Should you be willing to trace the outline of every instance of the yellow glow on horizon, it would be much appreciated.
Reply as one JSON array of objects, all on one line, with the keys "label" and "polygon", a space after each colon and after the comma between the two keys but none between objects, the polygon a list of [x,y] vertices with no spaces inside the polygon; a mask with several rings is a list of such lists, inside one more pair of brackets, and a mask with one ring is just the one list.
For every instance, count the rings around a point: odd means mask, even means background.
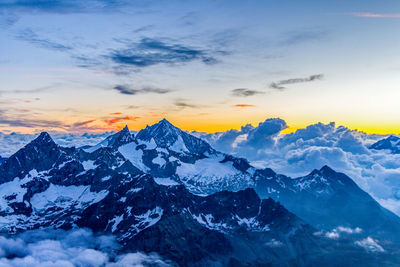
[{"label": "yellow glow on horizon", "polygon": [[[267,116],[260,114],[254,114],[251,116],[245,112],[238,112],[239,113],[230,112],[212,113],[195,113],[182,116],[178,114],[159,114],[156,116],[142,116],[138,115],[139,119],[129,120],[120,120],[115,123],[109,124],[105,123],[103,117],[96,119],[86,127],[78,131],[73,129],[51,128],[46,129],[39,128],[8,127],[4,126],[0,127],[0,131],[5,133],[16,132],[27,134],[43,131],[56,132],[77,132],[75,133],[93,132],[119,131],[127,124],[130,130],[138,131],[143,129],[148,125],[153,125],[165,117],[168,120],[175,126],[187,131],[195,131],[211,133],[226,131],[232,129],[240,130],[242,126],[250,124],[256,127],[259,123],[264,121],[268,118],[280,116]],[[354,120],[344,120],[336,121],[336,127],[342,126],[369,134],[400,134],[400,124],[392,121],[380,121],[374,125],[367,120],[361,121]],[[332,120],[319,120],[315,118],[312,120],[302,120],[302,118],[293,118],[281,116],[289,126],[280,133],[284,134],[293,133],[299,129],[303,129],[310,125],[320,122],[327,124]],[[82,117],[66,118],[58,117],[67,124],[89,120],[91,117]],[[48,118],[50,120],[56,118]]]}]

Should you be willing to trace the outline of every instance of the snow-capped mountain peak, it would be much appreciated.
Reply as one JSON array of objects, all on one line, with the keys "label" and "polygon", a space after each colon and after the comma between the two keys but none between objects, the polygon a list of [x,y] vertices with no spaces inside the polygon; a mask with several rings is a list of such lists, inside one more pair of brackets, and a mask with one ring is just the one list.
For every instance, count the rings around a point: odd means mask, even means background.
[{"label": "snow-capped mountain peak", "polygon": [[136,143],[136,140],[133,134],[131,134],[129,129],[127,125],[122,129],[122,130],[114,134],[109,136],[104,140],[98,144],[92,147],[87,148],[83,149],[87,152],[91,152],[95,151],[100,148],[104,147],[108,147],[117,148],[123,145],[134,142]]},{"label": "snow-capped mountain peak", "polygon": [[41,132],[39,136],[32,141],[31,144],[45,145],[51,143],[55,143],[50,135],[46,132]]},{"label": "snow-capped mountain peak", "polygon": [[148,126],[137,134],[137,138],[144,141],[150,141],[153,137],[158,146],[163,147],[173,145],[181,134],[181,130],[173,125],[167,120],[165,118],[160,121],[152,126]]},{"label": "snow-capped mountain peak", "polygon": [[214,151],[208,143],[203,140],[191,135],[184,131],[173,125],[167,120],[165,118],[160,121],[152,126],[148,126],[137,134],[136,138],[146,142],[150,142],[153,138],[158,148],[168,148],[174,151],[195,154],[202,154],[206,152],[210,152]]}]

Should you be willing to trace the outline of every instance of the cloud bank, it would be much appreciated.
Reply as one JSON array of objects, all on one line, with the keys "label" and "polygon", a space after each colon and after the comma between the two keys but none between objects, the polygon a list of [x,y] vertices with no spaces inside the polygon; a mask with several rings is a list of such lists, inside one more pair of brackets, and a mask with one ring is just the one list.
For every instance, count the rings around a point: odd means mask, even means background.
[{"label": "cloud bank", "polygon": [[113,267],[136,266],[170,266],[155,254],[151,254],[147,255],[139,252],[124,254],[117,254],[121,247],[116,241],[114,237],[107,235],[95,235],[90,230],[84,229],[79,229],[67,231],[61,230],[45,229],[39,230],[28,231],[16,236],[8,237],[0,236],[0,266],[5,267],[52,266],[69,267],[77,266],[98,267],[102,266]]},{"label": "cloud bank", "polygon": [[[55,142],[60,145],[70,147],[72,146],[79,147],[87,145],[95,145],[114,132],[104,132],[102,133],[86,133],[82,134],[66,133],[50,133]],[[2,144],[0,147],[0,156],[7,157],[11,155],[34,139],[38,134],[26,134],[14,133],[6,134],[0,132],[0,143]]]},{"label": "cloud bank", "polygon": [[384,136],[370,135],[340,126],[338,127],[333,123],[326,124],[318,123],[289,134],[280,133],[287,127],[285,122],[280,119],[268,119],[255,127],[247,125],[238,130],[232,130],[212,134],[200,133],[194,133],[209,142],[216,149],[227,153],[246,158],[256,167],[268,167],[280,173],[293,177],[303,176],[309,173],[314,169],[319,169],[323,166],[327,165],[350,176],[361,188],[373,196],[380,204],[399,215],[400,215],[400,154],[393,154],[389,151],[368,149],[370,145]]}]

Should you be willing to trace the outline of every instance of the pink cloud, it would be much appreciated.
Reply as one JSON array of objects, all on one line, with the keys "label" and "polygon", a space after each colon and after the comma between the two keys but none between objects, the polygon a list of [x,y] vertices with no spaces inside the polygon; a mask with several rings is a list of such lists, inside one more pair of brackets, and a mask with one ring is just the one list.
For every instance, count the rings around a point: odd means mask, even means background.
[{"label": "pink cloud", "polygon": [[358,17],[375,18],[400,18],[400,14],[395,14],[397,13],[391,14],[374,13],[362,12],[354,12],[356,13],[352,13],[352,15]]}]

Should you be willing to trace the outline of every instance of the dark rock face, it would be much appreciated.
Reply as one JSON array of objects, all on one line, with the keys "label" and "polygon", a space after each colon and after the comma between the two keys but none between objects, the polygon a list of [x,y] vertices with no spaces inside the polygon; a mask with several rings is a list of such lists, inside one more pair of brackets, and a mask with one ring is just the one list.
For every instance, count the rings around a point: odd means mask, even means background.
[{"label": "dark rock face", "polygon": [[384,139],[382,139],[373,144],[369,147],[370,149],[381,150],[388,150],[392,152],[390,153],[396,154],[400,154],[400,138],[392,135]]},{"label": "dark rock face", "polygon": [[7,159],[0,156],[0,165]]},{"label": "dark rock face", "polygon": [[368,194],[357,186],[353,180],[344,174],[336,172],[327,166],[325,166],[319,170],[315,170],[306,176],[294,179],[275,174],[272,172],[264,173],[258,177],[256,188],[257,193],[262,197],[271,197],[281,202],[284,206],[307,222],[316,227],[324,229],[332,229],[338,226],[345,226],[354,228],[359,227],[367,234],[395,242],[400,241],[400,218],[391,212],[382,207]]},{"label": "dark rock face", "polygon": [[131,143],[136,141],[134,137],[130,132],[128,127],[126,125],[121,131],[116,134],[111,136],[106,139],[108,143],[108,146],[111,147],[115,148],[125,144]]},{"label": "dark rock face", "polygon": [[48,133],[42,132],[37,138],[3,162],[0,166],[0,171],[1,175],[0,180],[1,182],[5,182],[9,181],[18,176],[21,178],[34,168],[38,171],[47,170],[51,168],[63,155],[58,147],[51,138]]}]

